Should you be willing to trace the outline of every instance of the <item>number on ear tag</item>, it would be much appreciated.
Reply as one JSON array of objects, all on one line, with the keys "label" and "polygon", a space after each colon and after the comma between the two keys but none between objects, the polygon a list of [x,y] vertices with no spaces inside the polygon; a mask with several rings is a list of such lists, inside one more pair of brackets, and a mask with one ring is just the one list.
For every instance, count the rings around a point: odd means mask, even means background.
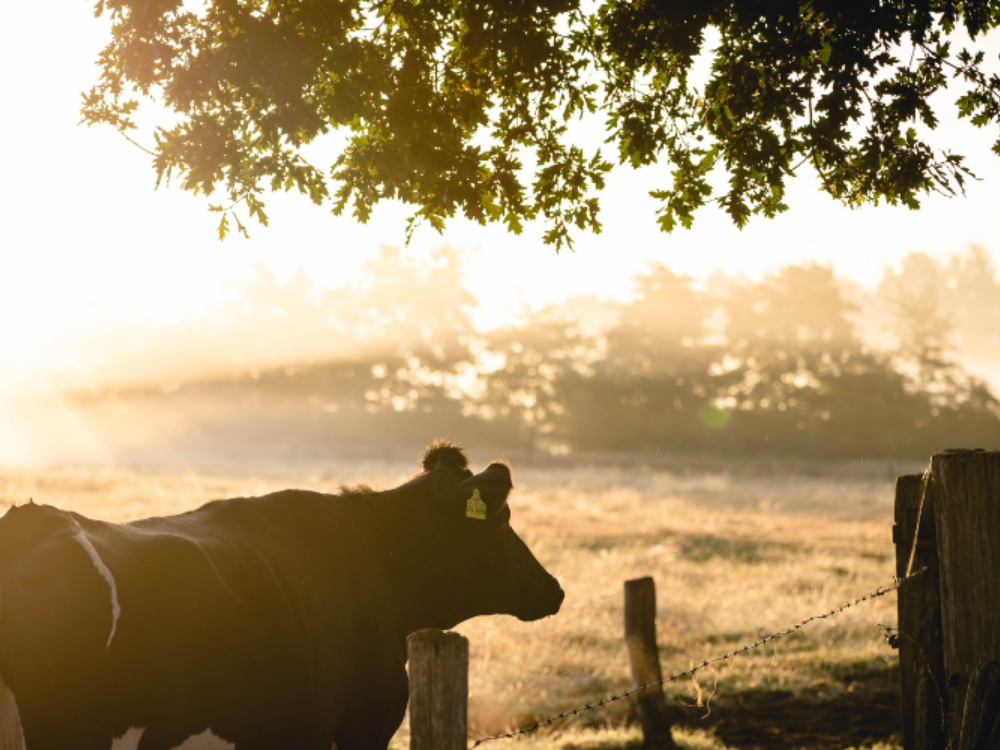
[{"label": "number on ear tag", "polygon": [[474,489],[472,496],[467,500],[466,517],[482,520],[486,520],[487,515],[487,507],[481,498],[479,489]]}]

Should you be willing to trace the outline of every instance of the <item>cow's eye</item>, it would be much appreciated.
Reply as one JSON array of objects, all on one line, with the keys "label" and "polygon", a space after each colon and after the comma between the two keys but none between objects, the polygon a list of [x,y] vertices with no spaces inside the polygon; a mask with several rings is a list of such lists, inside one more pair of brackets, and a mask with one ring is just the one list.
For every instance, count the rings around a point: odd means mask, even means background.
[{"label": "cow's eye", "polygon": [[504,505],[495,515],[493,519],[494,524],[509,528],[511,514],[508,506]]}]

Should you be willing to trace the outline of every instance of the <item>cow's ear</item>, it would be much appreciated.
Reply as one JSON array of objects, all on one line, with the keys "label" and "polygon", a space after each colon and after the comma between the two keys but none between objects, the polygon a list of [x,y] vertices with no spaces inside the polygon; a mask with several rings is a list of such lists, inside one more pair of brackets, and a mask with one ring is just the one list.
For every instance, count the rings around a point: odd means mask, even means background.
[{"label": "cow's ear", "polygon": [[484,471],[463,481],[458,487],[459,498],[465,503],[465,513],[467,517],[501,523],[509,522],[509,509],[507,499],[513,487],[510,469],[505,463],[493,463]]},{"label": "cow's ear", "polygon": [[463,450],[455,443],[445,440],[435,440],[425,452],[422,463],[423,471],[428,472],[440,469],[451,470],[465,470],[468,466],[468,460]]}]

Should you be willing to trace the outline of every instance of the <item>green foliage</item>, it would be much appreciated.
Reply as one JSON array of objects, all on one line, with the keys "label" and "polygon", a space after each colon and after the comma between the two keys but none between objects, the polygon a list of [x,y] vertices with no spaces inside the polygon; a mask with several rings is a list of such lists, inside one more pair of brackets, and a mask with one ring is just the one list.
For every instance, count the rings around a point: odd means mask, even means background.
[{"label": "green foliage", "polygon": [[[997,0],[902,0],[849,6],[833,0],[683,0],[676,2],[605,0],[586,13],[576,0],[498,3],[466,0],[208,0],[200,13],[185,8],[181,0],[99,0],[95,10],[112,15],[112,39],[99,57],[100,80],[83,98],[83,122],[110,124],[124,133],[133,129],[138,96],[156,97],[177,115],[174,127],[157,131],[154,161],[158,181],[179,177],[182,187],[197,194],[223,193],[219,238],[228,233],[227,217],[242,203],[251,217],[266,225],[263,191],[295,190],[316,203],[366,222],[378,201],[393,198],[415,207],[407,233],[424,220],[438,231],[457,213],[482,224],[494,221],[519,234],[526,220],[541,219],[546,243],[571,248],[573,230],[601,231],[598,197],[611,164],[599,149],[578,144],[571,121],[600,113],[619,163],[636,167],[665,161],[672,180],[651,194],[661,202],[658,221],[664,231],[691,226],[697,209],[716,200],[740,228],[756,214],[772,217],[785,210],[785,181],[806,163],[820,175],[826,193],[852,207],[882,201],[918,208],[920,197],[932,191],[955,194],[970,175],[961,155],[935,149],[915,127],[933,130],[938,120],[929,99],[956,80],[958,113],[979,128],[1000,120],[1000,78],[986,74],[981,50],[954,50],[948,37],[959,25],[974,39],[1000,23]],[[332,165],[313,166],[302,150],[323,135],[340,131],[347,143]],[[695,81],[694,64],[701,54],[712,60],[708,81]]]}]

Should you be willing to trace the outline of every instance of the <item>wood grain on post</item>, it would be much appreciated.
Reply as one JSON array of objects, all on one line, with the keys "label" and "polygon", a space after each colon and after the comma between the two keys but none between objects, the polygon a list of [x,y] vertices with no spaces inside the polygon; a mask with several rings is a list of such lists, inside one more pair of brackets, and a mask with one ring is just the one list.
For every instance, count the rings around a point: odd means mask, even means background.
[{"label": "wood grain on post", "polygon": [[950,744],[957,747],[963,710],[969,686],[980,665],[1000,660],[1000,453],[977,450],[955,450],[935,454],[930,461],[935,498],[935,516],[940,564],[944,661],[948,694]]},{"label": "wood grain on post", "polygon": [[410,739],[411,750],[466,750],[468,740],[467,729],[469,643],[466,638],[457,633],[427,629],[415,632],[408,636]]},{"label": "wood grain on post", "polygon": [[[995,744],[1000,737],[997,733],[1000,726],[1000,663],[994,661],[979,667],[972,674],[968,686],[957,746],[957,750],[994,750]],[[991,734],[994,745],[990,746]]]},{"label": "wood grain on post", "polygon": [[[904,750],[943,750],[946,746],[944,694],[944,672],[938,556],[936,544],[932,485],[928,482],[928,492],[924,495],[924,478],[921,474],[898,477],[896,485],[894,540],[896,547],[896,576],[905,579],[912,558],[913,570],[922,572],[904,583],[898,591],[898,644],[901,682],[901,706]],[[914,549],[914,535],[918,541]]]},{"label": "wood grain on post", "polygon": [[[652,578],[646,577],[625,582],[625,637],[630,659],[634,688],[662,680],[656,636],[656,603],[655,584]],[[669,717],[662,687],[658,686],[636,693],[645,748],[671,749],[676,747],[671,734]]]}]

